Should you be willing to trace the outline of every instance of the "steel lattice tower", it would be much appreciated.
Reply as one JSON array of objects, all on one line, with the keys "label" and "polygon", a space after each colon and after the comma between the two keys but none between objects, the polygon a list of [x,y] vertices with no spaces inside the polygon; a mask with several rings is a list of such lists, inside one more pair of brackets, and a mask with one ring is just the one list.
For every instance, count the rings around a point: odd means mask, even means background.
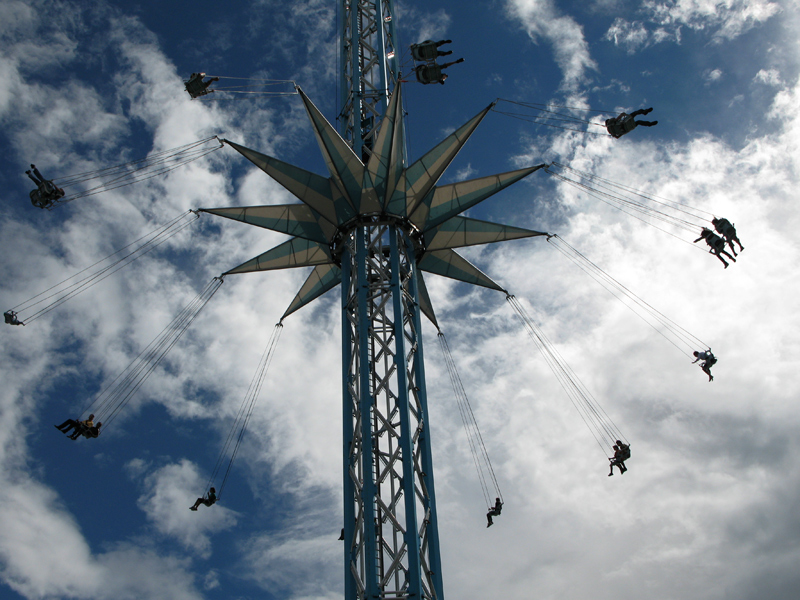
[{"label": "steel lattice tower", "polygon": [[398,62],[395,52],[396,38],[393,0],[339,0],[341,4],[340,56],[340,133],[358,156],[363,156],[365,164],[371,155],[378,125],[386,110],[388,97],[399,79]]},{"label": "steel lattice tower", "polygon": [[[343,365],[345,598],[443,598],[435,493],[428,424],[424,369],[413,243],[398,223],[376,216],[365,221],[348,236],[342,259]],[[378,125],[386,111],[388,98],[398,79],[394,12],[391,0],[342,0],[342,21],[340,43],[341,94],[340,133],[366,164],[373,153]],[[405,148],[400,146],[400,162],[405,167]]]},{"label": "steel lattice tower", "polygon": [[341,284],[345,600],[387,599],[436,600],[444,599],[421,331],[422,314],[438,327],[421,270],[496,290],[505,290],[455,252],[453,248],[546,234],[459,216],[462,212],[538,169],[541,165],[438,187],[437,181],[493,105],[488,106],[410,166],[406,164],[401,88],[395,55],[395,24],[391,0],[343,0],[341,39],[341,130],[337,132],[299,87],[298,92],[306,108],[329,172],[326,178],[232,142],[226,142],[296,196],[301,204],[202,209],[206,212],[292,235],[291,239],[233,269],[224,275],[305,266],[315,267],[281,319]]}]

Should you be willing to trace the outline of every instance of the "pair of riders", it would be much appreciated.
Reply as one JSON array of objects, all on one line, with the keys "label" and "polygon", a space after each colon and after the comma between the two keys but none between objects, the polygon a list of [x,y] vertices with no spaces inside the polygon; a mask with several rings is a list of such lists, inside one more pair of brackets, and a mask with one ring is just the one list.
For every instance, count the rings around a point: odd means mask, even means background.
[{"label": "pair of riders", "polygon": [[[722,257],[722,253],[735,263],[736,261],[734,257],[738,255],[734,246],[734,242],[739,245],[740,253],[744,248],[736,234],[735,226],[731,222],[724,218],[715,218],[711,221],[716,231],[722,235],[722,238],[709,229],[704,227],[701,232],[700,237],[693,241],[696,243],[704,239],[710,248],[709,252],[717,256],[724,265],[726,269],[729,265]],[[733,253],[733,257],[725,251],[726,243]]]},{"label": "pair of riders", "polygon": [[69,419],[60,425],[54,425],[58,430],[66,434],[74,429],[73,433],[69,434],[70,439],[75,440],[82,436],[86,438],[98,438],[102,422],[98,422],[97,425],[93,425],[94,414],[90,414],[88,418],[84,421]]},{"label": "pair of riders", "polygon": [[624,443],[618,439],[613,447],[614,451],[614,456],[609,458],[610,462],[610,471],[608,476],[613,476],[613,470],[614,466],[618,467],[621,475],[628,470],[623,463],[630,458],[631,454],[629,445]]},{"label": "pair of riders", "polygon": [[464,62],[463,58],[440,65],[435,60],[440,56],[452,55],[452,51],[442,51],[438,48],[445,44],[451,43],[451,40],[442,40],[438,41],[428,40],[424,41],[410,46],[411,52],[413,60],[425,63],[417,66],[414,69],[417,80],[421,83],[426,85],[431,84],[444,84],[448,76],[441,71],[455,64]]},{"label": "pair of riders", "polygon": [[706,351],[694,351],[693,354],[696,357],[692,364],[702,361],[700,365],[701,369],[709,376],[709,382],[713,381],[713,377],[710,370],[713,365],[716,364],[717,360],[710,348]]}]

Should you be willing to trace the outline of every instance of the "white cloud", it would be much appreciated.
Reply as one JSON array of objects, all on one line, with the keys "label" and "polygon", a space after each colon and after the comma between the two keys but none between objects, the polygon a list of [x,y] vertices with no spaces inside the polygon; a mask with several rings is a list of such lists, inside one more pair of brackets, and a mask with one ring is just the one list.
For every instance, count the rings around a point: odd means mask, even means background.
[{"label": "white cloud", "polygon": [[670,41],[680,44],[682,39],[682,28],[686,27],[692,30],[707,32],[710,38],[717,42],[736,38],[758,25],[767,21],[782,10],[778,3],[760,0],[727,0],[723,2],[712,0],[679,0],[667,2],[649,0],[644,2],[639,12],[644,16],[644,20],[630,21],[622,17],[617,17],[604,36],[604,39],[624,48],[630,54],[659,43]]},{"label": "white cloud", "polygon": [[[798,543],[786,543],[783,531],[797,532],[800,522],[781,508],[797,503],[800,479],[784,471],[798,457],[796,399],[800,393],[800,347],[792,337],[800,322],[794,307],[777,296],[796,294],[798,212],[792,203],[800,170],[798,86],[779,93],[768,115],[784,123],[779,133],[754,139],[739,151],[710,136],[663,147],[648,141],[645,130],[618,140],[584,139],[562,134],[553,145],[559,161],[661,197],[679,200],[734,219],[746,249],[727,271],[716,260],[568,187],[557,187],[559,203],[571,207],[569,221],[556,231],[600,266],[669,317],[710,343],[721,357],[715,381],[709,385],[695,366],[631,315],[617,301],[568,264],[541,239],[480,252],[480,266],[533,305],[547,335],[633,443],[632,470],[624,477],[607,478],[592,440],[508,310],[499,309],[488,318],[502,332],[484,340],[477,322],[439,313],[452,345],[469,358],[478,346],[485,371],[466,364],[461,372],[488,440],[503,440],[490,449],[507,501],[502,515],[486,536],[479,532],[479,507],[466,514],[446,511],[442,527],[448,571],[467,575],[447,578],[451,595],[489,595],[495,583],[485,573],[500,569],[511,574],[503,583],[506,596],[522,598],[533,587],[540,595],[609,598],[638,594],[646,580],[648,597],[719,597],[700,583],[710,578],[744,600],[764,582],[761,566],[800,557]],[[438,470],[437,486],[460,507],[472,498],[463,474]],[[776,565],[776,597],[791,599],[797,578]],[[541,229],[534,200],[528,227]],[[530,165],[542,158],[538,146],[523,161]],[[551,195],[542,181],[533,187]],[[445,463],[459,462],[446,453]]]},{"label": "white cloud", "polygon": [[[236,513],[220,504],[216,504],[212,507],[201,506],[197,512],[188,510],[198,496],[202,496],[207,490],[202,489],[206,482],[201,477],[195,464],[185,459],[176,464],[168,464],[146,475],[143,480],[144,493],[139,497],[138,504],[159,533],[176,538],[182,545],[193,550],[203,557],[208,558],[211,554],[211,544],[209,534],[231,528],[237,523]],[[134,472],[141,467],[138,460],[129,466]]]},{"label": "white cloud", "polygon": [[[38,427],[43,391],[64,374],[115,376],[195,293],[192,277],[164,260],[163,255],[147,257],[128,268],[127,278],[111,278],[63,308],[54,321],[50,315],[30,326],[4,330],[0,404],[0,464],[6,481],[0,493],[0,580],[23,596],[32,598],[78,596],[86,598],[198,598],[192,560],[159,551],[141,540],[116,542],[106,539],[102,553],[92,549],[88,540],[99,533],[85,534],[56,492],[45,483],[45,474],[29,457],[28,439],[34,428],[19,429],[23,420]],[[0,63],[8,96],[0,96],[0,117],[9,130],[8,144],[26,161],[35,161],[45,173],[82,171],[108,165],[113,155],[117,162],[129,131],[120,107],[88,84],[76,79],[46,78],[55,58],[66,64],[92,59],[76,50],[73,34],[85,25],[68,4],[49,4],[45,21],[40,7],[18,2],[0,3],[4,41]],[[2,293],[6,301],[30,297],[42,290],[44,282],[58,281],[181,212],[200,203],[196,186],[224,205],[228,188],[208,161],[200,161],[161,180],[107,193],[101,203],[90,198],[58,211],[58,227],[46,216],[30,221],[7,214],[0,224],[4,253]],[[227,128],[227,119],[213,106],[190,102],[174,69],[136,19],[112,18],[105,25],[111,36],[110,51],[122,59],[116,78],[130,113],[155,125],[156,150],[197,139],[199,133]],[[233,513],[219,506],[210,514],[192,514],[188,509],[198,492],[196,467],[185,462],[164,467],[143,479],[148,495],[140,503],[157,529],[207,556],[209,533],[233,525]],[[205,371],[199,364],[197,373],[155,374],[154,396],[141,395],[129,408],[133,417],[142,402],[176,399],[187,381],[222,385],[199,374]],[[222,232],[220,248],[229,248],[231,258],[255,237],[251,232]],[[198,415],[197,404],[188,400],[169,403],[175,414]],[[270,111],[261,111],[255,120],[264,136],[270,132]],[[84,355],[56,350],[79,339],[85,341]],[[104,433],[104,440],[125,434],[125,417]],[[77,413],[84,398],[67,400],[58,409]],[[188,236],[179,236],[163,247],[174,249],[189,242]],[[194,253],[206,276],[206,264],[217,256]],[[208,345],[204,337],[187,336],[188,347]],[[3,202],[7,206],[20,204],[5,191]],[[143,462],[130,464],[130,472],[149,468]],[[219,583],[211,576],[203,582],[208,590]],[[53,30],[51,21],[64,26]]]},{"label": "white cloud", "polygon": [[443,39],[451,23],[451,17],[444,9],[440,9],[434,12],[422,14],[419,18],[415,18],[409,19],[409,22],[418,23],[417,41],[422,41],[430,39],[435,40]]},{"label": "white cloud", "polygon": [[552,46],[556,62],[563,72],[562,89],[573,91],[586,80],[588,71],[597,70],[597,65],[590,55],[589,48],[583,33],[583,29],[573,18],[561,15],[551,0],[509,0],[506,5],[511,18],[522,21],[522,25],[535,44],[541,38]]},{"label": "white cloud", "polygon": [[779,87],[783,85],[783,82],[781,78],[780,73],[777,69],[760,69],[754,78],[754,81],[774,87]]},{"label": "white cloud", "polygon": [[[245,566],[251,578],[259,582],[264,588],[288,594],[292,598],[307,600],[332,600],[341,597],[341,576],[342,542],[337,539],[336,533],[330,531],[325,534],[314,535],[309,533],[307,527],[291,526],[278,534],[271,534],[255,537],[249,544]],[[310,515],[306,514],[302,519],[309,519]]]},{"label": "white cloud", "polygon": [[[195,588],[188,561],[128,543],[115,544],[100,553],[92,552],[78,525],[66,510],[62,501],[55,492],[35,479],[25,462],[26,448],[18,429],[23,414],[30,412],[33,403],[21,395],[20,389],[40,374],[40,364],[34,359],[25,363],[26,374],[22,377],[15,377],[10,365],[4,365],[3,377],[4,389],[0,401],[0,413],[3,419],[0,425],[0,465],[5,475],[4,484],[0,490],[0,526],[4,532],[0,539],[0,579],[23,597],[34,598],[77,596],[94,599],[131,598],[168,598],[195,599],[200,597]],[[86,483],[77,478],[75,486]]]},{"label": "white cloud", "polygon": [[650,37],[647,30],[641,22],[636,21],[630,22],[621,17],[617,17],[609,29],[604,36],[603,40],[613,41],[615,45],[625,46],[629,54],[633,54],[644,46],[649,45],[648,41]]},{"label": "white cloud", "polygon": [[467,164],[466,166],[459,170],[455,172],[452,178],[453,181],[463,181],[471,178],[475,176],[477,172],[477,170],[473,168],[471,164]]},{"label": "white cloud", "polygon": [[682,25],[695,30],[711,30],[715,39],[732,39],[746,32],[755,26],[766,21],[780,12],[781,8],[778,3],[765,0],[724,0],[720,2],[713,0],[678,0],[667,2],[660,2],[656,0],[647,0],[643,6],[645,11],[649,13],[652,21],[658,25],[671,29]]}]

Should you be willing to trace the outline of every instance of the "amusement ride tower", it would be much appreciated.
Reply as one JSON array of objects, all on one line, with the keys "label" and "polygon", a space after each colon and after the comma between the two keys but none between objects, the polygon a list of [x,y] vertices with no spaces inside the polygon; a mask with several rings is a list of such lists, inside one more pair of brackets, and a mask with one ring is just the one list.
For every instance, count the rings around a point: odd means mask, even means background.
[{"label": "amusement ride tower", "polygon": [[444,599],[421,329],[422,314],[438,327],[422,271],[497,290],[505,290],[455,252],[453,248],[545,234],[459,216],[464,211],[543,166],[536,166],[462,182],[436,186],[444,171],[493,105],[488,106],[411,165],[407,166],[395,19],[391,0],[342,0],[340,131],[336,131],[298,87],[330,175],[321,176],[234,143],[226,142],[296,196],[300,204],[204,209],[203,211],[291,235],[290,240],[225,273],[231,274],[297,267],[314,267],[282,319],[341,283],[344,519],[345,599]]}]

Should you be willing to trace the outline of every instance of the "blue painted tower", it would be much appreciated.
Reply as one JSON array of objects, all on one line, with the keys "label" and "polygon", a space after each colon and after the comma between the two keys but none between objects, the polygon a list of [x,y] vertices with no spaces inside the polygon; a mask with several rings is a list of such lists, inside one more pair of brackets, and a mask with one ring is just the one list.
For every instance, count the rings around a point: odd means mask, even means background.
[{"label": "blue painted tower", "polygon": [[346,600],[386,599],[437,600],[444,599],[421,325],[423,315],[438,327],[422,271],[501,291],[506,291],[461,256],[453,248],[546,234],[459,216],[464,211],[543,166],[537,166],[441,186],[436,183],[493,105],[485,108],[410,166],[406,162],[402,100],[392,0],[342,0],[340,130],[336,130],[298,87],[328,169],[327,178],[226,140],[228,144],[295,195],[300,204],[216,208],[203,211],[291,235],[289,240],[231,270],[224,275],[298,267],[314,267],[282,319],[341,284],[344,529],[344,575]]}]

